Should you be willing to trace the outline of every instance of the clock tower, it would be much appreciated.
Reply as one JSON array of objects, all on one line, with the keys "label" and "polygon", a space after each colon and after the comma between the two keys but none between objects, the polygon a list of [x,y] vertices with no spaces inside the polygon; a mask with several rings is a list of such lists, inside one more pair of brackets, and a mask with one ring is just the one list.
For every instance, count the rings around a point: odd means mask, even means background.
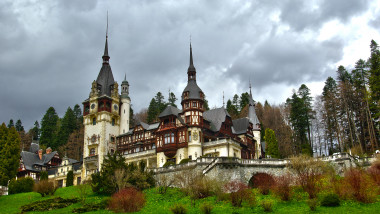
[{"label": "clock tower", "polygon": [[97,79],[93,81],[89,98],[83,102],[84,108],[83,122],[84,124],[84,136],[83,159],[83,164],[82,177],[85,178],[96,172],[101,170],[101,166],[107,153],[112,153],[116,152],[116,136],[118,136],[120,132],[120,96],[118,90],[118,83],[114,81],[114,79],[109,61],[110,57],[108,54],[108,32],[106,38],[104,53],[102,57],[103,61],[102,66],[98,75]]},{"label": "clock tower", "polygon": [[193,63],[192,47],[190,43],[190,61],[187,73],[188,75],[188,83],[184,90],[182,94],[182,99],[181,103],[183,111],[182,116],[188,128],[187,131],[188,153],[188,157],[193,160],[195,160],[202,155],[202,131],[203,123],[204,101],[204,94],[197,84],[196,79],[196,70]]}]

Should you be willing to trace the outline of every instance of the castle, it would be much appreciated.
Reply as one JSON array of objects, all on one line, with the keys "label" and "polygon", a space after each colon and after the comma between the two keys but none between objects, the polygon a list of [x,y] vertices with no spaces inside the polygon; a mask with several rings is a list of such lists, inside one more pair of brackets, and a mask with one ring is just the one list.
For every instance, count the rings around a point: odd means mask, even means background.
[{"label": "castle", "polygon": [[185,159],[193,161],[200,157],[208,156],[215,157],[234,157],[244,159],[258,159],[262,154],[260,139],[260,123],[255,112],[255,104],[250,90],[248,117],[233,120],[224,107],[206,111],[204,105],[205,94],[197,84],[196,71],[193,61],[192,48],[190,42],[190,62],[187,71],[187,85],[181,95],[181,109],[169,105],[164,111],[159,114],[159,122],[151,124],[140,122],[134,127],[129,126],[131,100],[129,96],[129,84],[125,77],[121,85],[121,91],[119,95],[119,85],[114,79],[109,61],[110,57],[108,53],[108,33],[106,39],[102,66],[96,80],[93,80],[89,97],[83,103],[84,109],[83,113],[84,137],[82,178],[86,178],[95,172],[100,171],[105,157],[108,153],[121,152],[128,163],[143,161],[151,168],[163,167],[165,163],[170,162],[178,164]]}]

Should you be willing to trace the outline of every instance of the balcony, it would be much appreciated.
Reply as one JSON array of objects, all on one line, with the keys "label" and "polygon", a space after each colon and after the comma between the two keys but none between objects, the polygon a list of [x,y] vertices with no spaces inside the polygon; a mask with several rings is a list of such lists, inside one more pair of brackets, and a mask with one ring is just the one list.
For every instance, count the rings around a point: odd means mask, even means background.
[{"label": "balcony", "polygon": [[148,156],[155,155],[156,153],[156,149],[149,149],[151,150],[140,151],[142,152],[137,152],[129,154],[124,154],[123,156],[127,159],[135,158],[139,157]]},{"label": "balcony", "polygon": [[98,155],[92,155],[84,158],[84,163],[86,166],[86,168],[91,168],[96,167],[97,169],[98,165]]}]

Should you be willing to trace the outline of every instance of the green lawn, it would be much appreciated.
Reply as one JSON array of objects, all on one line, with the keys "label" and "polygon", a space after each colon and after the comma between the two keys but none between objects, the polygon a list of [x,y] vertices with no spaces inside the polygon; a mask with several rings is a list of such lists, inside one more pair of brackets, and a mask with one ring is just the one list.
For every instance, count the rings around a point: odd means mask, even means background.
[{"label": "green lawn", "polygon": [[[225,201],[217,202],[215,197],[210,197],[200,200],[196,200],[193,206],[189,197],[185,195],[177,189],[169,189],[165,195],[161,195],[157,193],[156,189],[150,189],[145,191],[147,202],[144,208],[139,213],[170,213],[169,208],[176,204],[183,204],[187,207],[188,213],[200,213],[200,205],[206,202],[213,204],[214,208],[212,213],[265,213],[262,208],[258,204],[263,200],[274,200],[273,213],[280,213],[288,214],[295,213],[378,213],[380,209],[380,196],[376,203],[369,204],[365,204],[349,201],[343,201],[340,207],[329,208],[323,207],[318,207],[316,211],[311,212],[306,202],[306,194],[301,194],[296,197],[290,202],[282,202],[271,195],[267,196],[263,196],[257,193],[257,205],[253,207],[249,207],[248,205],[243,203],[243,207],[239,208],[232,207],[230,203]],[[20,213],[20,208],[21,206],[35,201],[47,199],[52,197],[42,197],[37,193],[32,192],[0,197],[0,213],[5,213],[9,214],[14,213]],[[64,188],[58,189],[53,197],[71,198],[80,196],[76,187],[68,187]],[[65,208],[53,210],[45,212],[28,212],[31,213],[70,213],[75,208],[82,207],[81,203],[77,203]],[[88,189],[86,202],[99,202],[107,197],[103,196],[98,196]],[[91,213],[113,213],[110,211],[102,210],[95,212],[88,212]]]}]

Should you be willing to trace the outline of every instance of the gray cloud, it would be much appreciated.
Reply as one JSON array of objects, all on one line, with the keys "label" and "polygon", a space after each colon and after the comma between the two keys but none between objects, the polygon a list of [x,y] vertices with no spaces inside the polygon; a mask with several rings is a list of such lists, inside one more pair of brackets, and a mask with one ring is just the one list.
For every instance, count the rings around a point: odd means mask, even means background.
[{"label": "gray cloud", "polygon": [[366,11],[368,7],[365,1],[326,1],[319,3],[318,9],[309,12],[307,2],[285,1],[236,1],[125,1],[70,1],[39,1],[34,4],[22,1],[4,1],[0,3],[0,27],[4,33],[0,34],[0,100],[0,121],[8,122],[10,118],[22,120],[26,128],[31,128],[35,120],[40,120],[50,105],[54,107],[62,117],[67,107],[79,104],[88,97],[92,81],[96,79],[100,69],[105,39],[106,11],[109,10],[109,50],[114,77],[120,84],[126,73],[129,82],[133,107],[136,112],[149,105],[150,100],[159,90],[166,96],[170,87],[179,99],[187,80],[186,73],[189,61],[189,36],[192,35],[193,50],[199,85],[206,94],[211,106],[221,106],[223,90],[226,98],[247,90],[249,75],[253,79],[254,89],[258,94],[264,87],[282,85],[291,87],[309,81],[323,80],[332,72],[330,66],[343,58],[344,36],[336,37],[326,41],[316,41],[319,29],[325,22],[335,19],[343,23],[349,23],[350,18]]}]

